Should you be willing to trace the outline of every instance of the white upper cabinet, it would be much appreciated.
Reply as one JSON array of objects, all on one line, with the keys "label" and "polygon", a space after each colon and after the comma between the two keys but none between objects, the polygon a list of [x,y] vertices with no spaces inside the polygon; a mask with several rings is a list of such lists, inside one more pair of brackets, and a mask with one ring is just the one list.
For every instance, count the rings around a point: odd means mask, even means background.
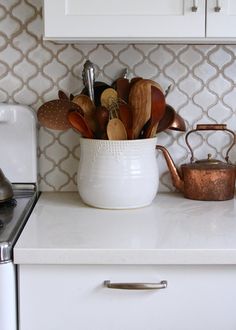
[{"label": "white upper cabinet", "polygon": [[210,38],[236,38],[236,0],[207,0],[207,25],[206,36]]},{"label": "white upper cabinet", "polygon": [[44,0],[44,35],[46,39],[88,40],[109,41],[124,40],[155,40],[165,38],[192,38],[205,36],[205,0],[122,0],[85,0]]},{"label": "white upper cabinet", "polygon": [[104,42],[128,41],[145,42],[156,41],[165,42],[183,40],[192,42],[197,41],[207,42],[211,40],[222,42],[228,39],[236,39],[236,0],[123,0],[54,0],[44,0],[44,38],[54,40],[69,40]]}]

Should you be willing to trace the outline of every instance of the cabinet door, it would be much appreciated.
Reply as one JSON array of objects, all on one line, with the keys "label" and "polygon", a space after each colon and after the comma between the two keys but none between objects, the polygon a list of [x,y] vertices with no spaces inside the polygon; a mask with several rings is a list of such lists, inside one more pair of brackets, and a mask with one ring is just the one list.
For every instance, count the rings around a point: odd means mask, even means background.
[{"label": "cabinet door", "polygon": [[209,38],[236,38],[236,0],[207,0],[207,27],[206,36]]},{"label": "cabinet door", "polygon": [[[20,326],[18,330],[147,330],[236,330],[236,322],[235,305],[236,297],[236,266],[138,266],[86,265],[82,266],[72,265],[21,265],[19,272],[19,314]],[[141,290],[111,289],[104,286],[104,279],[113,282],[159,282],[164,280],[168,282],[167,288],[156,290]]]},{"label": "cabinet door", "polygon": [[155,40],[165,38],[184,38],[205,37],[205,0],[118,0],[101,0],[97,1],[93,0],[44,0],[44,36],[46,39],[77,40],[113,41],[120,40],[148,40]]}]

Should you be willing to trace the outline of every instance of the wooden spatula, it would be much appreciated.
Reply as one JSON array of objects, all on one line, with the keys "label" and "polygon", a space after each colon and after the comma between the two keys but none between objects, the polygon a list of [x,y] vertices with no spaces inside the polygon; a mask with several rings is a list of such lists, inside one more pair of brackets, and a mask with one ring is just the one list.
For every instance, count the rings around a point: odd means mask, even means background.
[{"label": "wooden spatula", "polygon": [[151,117],[151,86],[155,86],[157,89],[161,90],[161,89],[160,85],[156,82],[148,79],[141,79],[136,82],[135,83],[131,88],[129,96],[129,104],[131,105],[133,114],[133,127],[134,139],[138,138],[142,129]]}]

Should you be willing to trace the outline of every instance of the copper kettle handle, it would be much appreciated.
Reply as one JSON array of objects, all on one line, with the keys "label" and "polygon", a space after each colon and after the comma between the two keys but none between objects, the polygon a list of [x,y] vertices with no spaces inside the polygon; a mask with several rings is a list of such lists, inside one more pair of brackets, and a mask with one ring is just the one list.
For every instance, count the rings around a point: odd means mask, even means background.
[{"label": "copper kettle handle", "polygon": [[228,164],[229,160],[229,153],[230,151],[236,143],[236,136],[234,132],[232,130],[228,129],[226,124],[199,124],[195,127],[197,128],[190,131],[186,134],[185,139],[187,145],[191,153],[191,156],[190,161],[193,162],[194,160],[194,154],[192,149],[188,141],[188,138],[191,133],[198,131],[213,130],[217,130],[226,131],[231,134],[233,135],[233,141],[231,145],[229,147],[226,153],[225,159]]}]

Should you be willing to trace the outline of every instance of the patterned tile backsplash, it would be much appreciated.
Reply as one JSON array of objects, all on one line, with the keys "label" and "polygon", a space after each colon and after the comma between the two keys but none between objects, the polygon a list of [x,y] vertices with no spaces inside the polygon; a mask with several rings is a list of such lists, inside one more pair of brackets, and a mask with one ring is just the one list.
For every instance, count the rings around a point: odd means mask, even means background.
[{"label": "patterned tile backsplash", "polygon": [[[226,123],[230,129],[236,131],[236,45],[201,45],[113,44],[98,45],[94,44],[58,44],[42,40],[42,0],[1,0],[0,5],[0,102],[19,103],[28,105],[36,111],[43,102],[57,98],[57,91],[61,89],[68,93],[78,93],[83,89],[82,76],[83,63],[88,59],[96,65],[96,80],[111,83],[124,69],[128,67],[129,77],[138,76],[152,79],[160,83],[165,90],[172,83],[172,89],[166,101],[175,108],[181,116],[185,118],[188,130],[194,127],[198,123]],[[39,178],[41,191],[71,191],[76,190],[76,174],[79,158],[79,135],[72,131],[61,132],[40,128],[39,133]],[[209,153],[216,157],[223,157],[230,142],[229,137],[223,133],[209,132],[202,135],[196,134],[191,140],[196,157],[203,158]],[[185,144],[184,134],[172,131],[165,131],[158,135],[158,143],[167,147],[178,165],[189,160],[189,154]],[[168,171],[162,156],[158,155],[161,180],[160,191],[166,191],[173,190]],[[231,161],[236,162],[236,147],[230,153]]]}]

